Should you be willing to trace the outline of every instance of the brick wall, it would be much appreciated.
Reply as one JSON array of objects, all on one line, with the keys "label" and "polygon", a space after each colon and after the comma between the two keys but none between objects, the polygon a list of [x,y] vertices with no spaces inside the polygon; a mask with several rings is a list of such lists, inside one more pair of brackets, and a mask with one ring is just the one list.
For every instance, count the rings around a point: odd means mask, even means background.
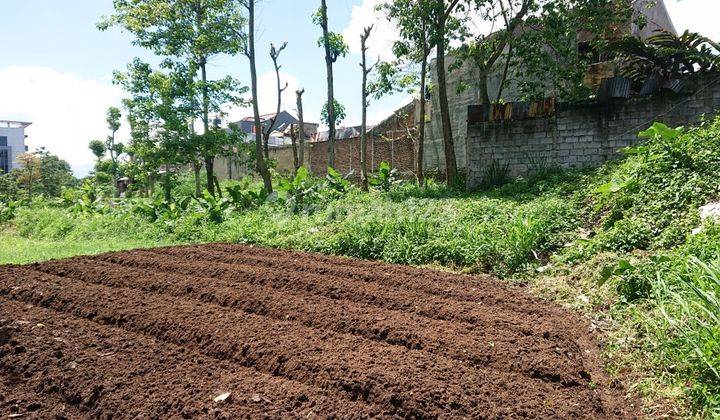
[{"label": "brick wall", "polygon": [[656,120],[672,126],[687,125],[696,122],[705,114],[715,114],[720,107],[720,79],[716,76],[698,81],[693,94],[678,96],[656,96],[611,103],[557,104],[556,113],[552,117],[511,121],[475,123],[469,120],[466,145],[467,157],[468,187],[477,187],[481,182],[489,165],[496,161],[503,166],[507,163],[511,176],[528,174],[542,167],[553,166],[572,167],[595,166],[618,155],[618,149],[638,143],[637,133],[649,127]]},{"label": "brick wall", "polygon": [[[415,164],[415,149],[414,140],[416,132],[415,125],[414,104],[408,104],[386,119],[368,131],[367,152],[367,163],[369,172],[376,171],[382,161],[390,163],[404,178],[410,178],[414,176]],[[353,172],[355,176],[359,178],[360,154],[360,137],[335,140],[335,169],[343,175]],[[305,167],[317,176],[324,177],[327,173],[327,159],[328,141],[305,142]],[[238,178],[253,172],[253,168],[246,167],[219,155],[215,162],[215,172],[219,179]],[[277,171],[284,174],[290,174],[293,169],[292,145],[269,148],[269,157],[275,161]]]},{"label": "brick wall", "polygon": [[[389,163],[405,176],[411,176],[414,172],[414,145],[412,139],[407,137],[391,140],[377,136],[369,136],[367,143],[367,165],[369,171],[375,171],[381,162],[385,161]],[[360,138],[335,140],[335,163],[334,168],[344,176],[352,172],[359,176],[360,160]],[[325,176],[327,172],[327,158],[328,142],[314,142],[310,150],[309,157],[309,169],[318,176]]]},{"label": "brick wall", "polygon": [[[416,136],[415,121],[415,105],[412,103],[405,106],[389,117],[368,131],[367,150],[367,164],[369,172],[375,171],[382,161],[388,162],[405,177],[409,178],[413,176],[415,167],[415,149],[414,140]],[[344,175],[354,172],[359,177],[360,153],[360,137],[335,140],[335,162],[334,169]],[[322,142],[313,142],[309,155],[309,165],[312,172],[323,177],[327,171],[327,159],[328,141]]]}]

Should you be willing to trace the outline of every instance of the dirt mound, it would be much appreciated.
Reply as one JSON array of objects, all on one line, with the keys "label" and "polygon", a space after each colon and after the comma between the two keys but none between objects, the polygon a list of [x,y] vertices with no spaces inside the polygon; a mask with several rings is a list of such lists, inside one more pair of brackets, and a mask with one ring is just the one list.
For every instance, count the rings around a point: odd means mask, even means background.
[{"label": "dirt mound", "polygon": [[420,417],[494,417],[627,418],[633,413],[620,390],[610,385],[597,359],[597,348],[586,323],[574,315],[486,277],[457,275],[382,263],[236,245],[215,244],[199,246],[153,249],[75,258],[25,266],[0,266],[0,414],[48,417],[259,417],[356,417],[379,416]]}]

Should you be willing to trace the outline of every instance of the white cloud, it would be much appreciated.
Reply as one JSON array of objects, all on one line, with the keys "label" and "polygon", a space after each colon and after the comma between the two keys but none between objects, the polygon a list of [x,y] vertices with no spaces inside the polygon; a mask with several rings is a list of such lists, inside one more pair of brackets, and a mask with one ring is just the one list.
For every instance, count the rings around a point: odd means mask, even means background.
[{"label": "white cloud", "polygon": [[[274,113],[276,111],[277,99],[277,82],[274,70],[265,72],[258,77],[258,86],[259,108],[260,114]],[[290,74],[280,71],[281,88],[287,83],[287,87],[283,92],[281,96],[281,111],[285,110],[294,114],[296,107],[296,92],[299,88],[299,79]],[[226,120],[233,122],[248,116],[252,116],[253,112],[251,107],[245,107],[243,108],[234,108],[229,110]],[[249,94],[246,99],[250,100]]]},{"label": "white cloud", "polygon": [[[3,99],[0,103],[0,119],[31,121],[32,125],[26,130],[27,144],[31,150],[43,146],[71,164],[77,176],[84,176],[92,169],[94,158],[87,146],[91,139],[104,139],[108,134],[105,119],[106,110],[111,106],[120,106],[123,93],[119,87],[112,85],[109,78],[95,79],[84,78],[74,73],[59,72],[51,68],[38,66],[11,66],[0,69],[0,92]],[[259,75],[258,86],[261,113],[275,112],[276,100],[276,84],[274,70]],[[288,83],[288,88],[283,92],[281,110],[295,111],[295,92],[300,84],[296,77],[281,71],[282,84]],[[252,114],[251,108],[237,108],[230,111],[227,120],[234,121]],[[127,123],[124,118],[118,138],[125,143],[128,137]]]},{"label": "white cloud", "polygon": [[[96,138],[104,139],[108,133],[105,121],[106,110],[111,106],[119,106],[122,93],[120,89],[106,81],[87,79],[73,73],[63,73],[47,67],[33,66],[10,66],[0,70],[0,90],[3,99],[0,103],[0,119],[13,119],[31,121],[32,125],[25,131],[28,136],[27,144],[31,150],[43,146],[71,164],[76,171],[76,175],[84,175],[94,158],[87,146],[89,141]],[[120,132],[120,138],[124,137],[125,129]]]},{"label": "white cloud", "polygon": [[717,18],[720,7],[718,0],[665,0],[666,7],[676,29],[680,33],[688,30],[702,34],[716,41],[720,41],[720,25],[717,24]]},{"label": "white cloud", "polygon": [[352,7],[351,18],[347,26],[343,29],[342,34],[349,47],[351,53],[356,54],[361,54],[361,49],[360,36],[363,32],[364,28],[370,25],[374,25],[372,32],[368,41],[368,59],[372,61],[379,57],[382,60],[390,60],[394,57],[392,53],[392,44],[399,38],[399,34],[397,30],[386,18],[384,14],[375,10],[376,6],[384,1],[382,0],[363,0],[361,5]]}]

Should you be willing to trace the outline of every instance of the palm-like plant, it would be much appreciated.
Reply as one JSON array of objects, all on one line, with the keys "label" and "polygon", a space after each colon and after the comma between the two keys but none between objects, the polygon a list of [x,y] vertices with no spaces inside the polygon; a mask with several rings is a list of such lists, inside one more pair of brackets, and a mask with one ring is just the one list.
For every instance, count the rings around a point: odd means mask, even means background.
[{"label": "palm-like plant", "polygon": [[681,79],[691,74],[718,71],[720,67],[720,45],[706,37],[694,32],[686,31],[680,36],[663,30],[648,38],[645,42],[635,37],[626,37],[609,45],[609,51],[615,55],[622,64],[623,69],[620,74],[636,82],[643,82],[649,77],[654,76],[664,80]]}]

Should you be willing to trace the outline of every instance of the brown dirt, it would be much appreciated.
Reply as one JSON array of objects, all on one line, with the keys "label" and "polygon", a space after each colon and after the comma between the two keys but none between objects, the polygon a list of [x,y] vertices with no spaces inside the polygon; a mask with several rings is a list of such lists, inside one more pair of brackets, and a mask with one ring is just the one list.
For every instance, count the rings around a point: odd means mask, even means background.
[{"label": "brown dirt", "polygon": [[[487,277],[460,275],[375,262],[238,245],[214,244],[105,254],[22,266],[0,266],[0,414],[48,418],[109,417],[341,417],[628,418],[635,412],[620,387],[608,380],[597,357],[597,344],[584,319]],[[231,396],[223,402],[213,402],[213,398],[228,391]]]}]

